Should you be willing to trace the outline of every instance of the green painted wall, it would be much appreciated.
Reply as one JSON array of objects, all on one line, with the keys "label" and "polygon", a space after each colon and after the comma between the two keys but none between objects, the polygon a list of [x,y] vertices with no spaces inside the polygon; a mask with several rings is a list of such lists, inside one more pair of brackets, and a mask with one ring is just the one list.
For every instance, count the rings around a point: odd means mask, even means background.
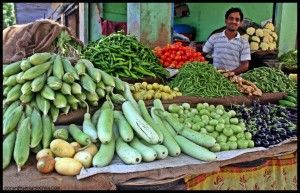
[{"label": "green painted wall", "polygon": [[101,27],[99,22],[100,18],[100,15],[99,10],[97,4],[98,3],[90,3],[89,6],[89,12],[90,10],[89,18],[90,16],[89,23],[89,41],[94,41],[98,40],[101,36],[100,31],[101,31]]},{"label": "green painted wall", "polygon": [[172,7],[170,3],[141,3],[141,7],[140,12],[141,12],[140,19],[140,34],[141,42],[144,43],[150,47],[153,48],[156,46],[163,46],[171,42],[171,17]]},{"label": "green painted wall", "polygon": [[189,7],[190,13],[189,17],[178,18],[178,17],[174,18],[174,24],[187,24],[192,26],[196,28],[196,41],[205,41],[212,31],[225,25],[225,14],[228,9],[232,7],[240,7],[244,14],[244,18],[251,18],[254,22],[259,23],[265,20],[272,18],[273,7],[273,3],[187,3]]},{"label": "green painted wall", "polygon": [[277,28],[279,35],[279,56],[287,51],[296,49],[297,25],[297,3],[281,3],[279,4],[278,17],[280,21],[281,22],[278,22],[279,26],[277,26]]},{"label": "green painted wall", "polygon": [[127,20],[127,3],[103,3],[103,18],[106,19],[118,22],[126,22]]},{"label": "green painted wall", "polygon": [[[100,13],[98,8],[99,7],[100,9],[101,8],[100,3],[95,3],[89,3],[89,41],[93,41],[97,40],[102,37],[101,32],[100,34],[101,29],[100,22],[99,24],[100,15],[102,14],[104,19],[107,19],[112,21],[121,22],[126,22],[127,20],[127,3],[102,3],[103,9],[103,13]],[[97,8],[97,4],[98,4],[98,7]]]}]

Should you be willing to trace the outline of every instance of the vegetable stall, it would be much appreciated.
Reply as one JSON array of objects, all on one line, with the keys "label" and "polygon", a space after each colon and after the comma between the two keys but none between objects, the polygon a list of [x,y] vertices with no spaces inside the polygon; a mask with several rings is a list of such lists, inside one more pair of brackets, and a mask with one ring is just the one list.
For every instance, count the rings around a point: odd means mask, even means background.
[{"label": "vegetable stall", "polygon": [[[264,67],[256,68],[240,76],[224,71],[216,70],[196,49],[177,43],[167,45],[163,48],[158,47],[152,50],[138,41],[133,36],[118,32],[81,47],[74,42],[70,43],[70,37],[64,31],[57,39],[56,51],[34,53],[19,60],[3,65],[3,167],[6,180],[4,185],[15,176],[47,179],[51,187],[39,181],[28,182],[24,179],[19,185],[26,187],[25,182],[47,189],[113,189],[121,183],[130,185],[129,180],[150,176],[159,180],[181,178],[186,175],[218,171],[221,166],[254,160],[296,150],[297,130],[297,82],[291,79],[279,69]],[[178,68],[178,74],[171,78],[166,68]],[[91,181],[97,181],[98,185],[90,185]],[[152,82],[147,81],[148,77],[154,78]],[[135,83],[129,83],[128,79],[133,79]]]}]

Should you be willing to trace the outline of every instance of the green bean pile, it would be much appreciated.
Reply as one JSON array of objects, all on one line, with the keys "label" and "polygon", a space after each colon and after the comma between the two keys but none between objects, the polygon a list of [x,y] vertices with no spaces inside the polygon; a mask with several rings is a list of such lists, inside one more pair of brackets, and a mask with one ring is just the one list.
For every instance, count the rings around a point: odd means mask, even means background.
[{"label": "green bean pile", "polygon": [[260,89],[265,93],[270,92],[270,93],[277,92],[295,92],[296,88],[296,83],[288,78],[282,71],[274,68],[266,67],[260,67],[249,71],[243,74],[243,78],[252,82]]},{"label": "green bean pile", "polygon": [[82,53],[81,57],[89,60],[97,67],[113,76],[119,77],[139,79],[143,79],[145,77],[155,77],[164,78],[168,75],[168,71],[167,71],[160,65],[158,60],[150,48],[147,47],[140,43],[134,36],[126,35],[122,32],[118,32],[93,42],[89,43],[84,49]]},{"label": "green bean pile", "polygon": [[169,86],[173,88],[177,86],[184,96],[192,96],[213,97],[234,96],[241,95],[236,86],[230,82],[227,78],[220,73],[210,64],[196,62],[188,63],[181,68],[175,78],[170,82],[169,81]]}]

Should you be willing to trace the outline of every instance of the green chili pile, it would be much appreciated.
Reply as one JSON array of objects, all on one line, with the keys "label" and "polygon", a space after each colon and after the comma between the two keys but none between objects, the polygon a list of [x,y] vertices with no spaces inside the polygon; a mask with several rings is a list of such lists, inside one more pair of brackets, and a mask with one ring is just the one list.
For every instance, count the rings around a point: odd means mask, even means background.
[{"label": "green chili pile", "polygon": [[142,79],[146,77],[154,77],[165,78],[169,74],[159,63],[159,61],[150,48],[147,47],[140,43],[134,36],[126,35],[122,32],[118,32],[93,42],[89,43],[84,49],[81,57],[89,60],[98,68],[114,76],[127,78]]},{"label": "green chili pile", "polygon": [[238,90],[236,86],[230,82],[227,78],[217,71],[211,64],[196,62],[192,62],[184,65],[179,71],[175,78],[170,82],[169,81],[169,86],[173,88],[177,86],[184,96],[191,96],[212,97],[235,96],[242,95]]},{"label": "green chili pile", "polygon": [[243,74],[243,78],[252,82],[260,89],[264,92],[272,92],[270,93],[277,92],[295,92],[296,88],[296,83],[288,78],[282,71],[274,68],[266,67],[260,67],[249,71]]}]

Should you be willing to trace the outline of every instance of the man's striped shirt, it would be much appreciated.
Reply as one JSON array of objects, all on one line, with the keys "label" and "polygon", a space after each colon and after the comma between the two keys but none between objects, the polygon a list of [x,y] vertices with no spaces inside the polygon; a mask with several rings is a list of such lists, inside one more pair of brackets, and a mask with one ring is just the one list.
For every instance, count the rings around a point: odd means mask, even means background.
[{"label": "man's striped shirt", "polygon": [[250,49],[249,43],[246,39],[242,38],[238,32],[236,37],[230,40],[229,40],[225,34],[225,29],[223,32],[217,33],[212,35],[205,44],[203,48],[203,52],[207,53],[212,54],[214,66],[218,69],[233,70],[240,66],[240,62],[243,61],[251,60]]}]

